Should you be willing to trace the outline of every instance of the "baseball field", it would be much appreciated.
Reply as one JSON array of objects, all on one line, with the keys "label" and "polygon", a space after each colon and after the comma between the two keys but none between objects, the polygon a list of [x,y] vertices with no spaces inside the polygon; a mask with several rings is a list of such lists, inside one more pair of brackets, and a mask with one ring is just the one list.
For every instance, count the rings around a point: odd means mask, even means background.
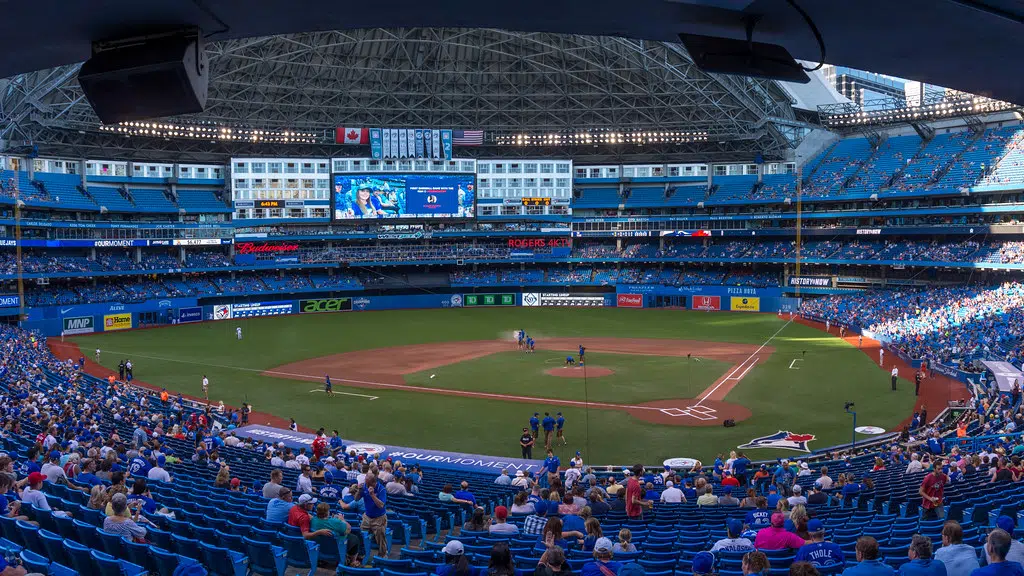
[{"label": "baseball field", "polygon": [[[857,341],[769,314],[700,312],[675,310],[524,308],[458,309],[335,313],[230,320],[68,338],[89,357],[99,347],[102,366],[115,369],[120,360],[131,359],[137,381],[200,397],[202,376],[210,378],[210,400],[236,406],[247,400],[255,411],[294,419],[305,428],[338,429],[344,437],[365,442],[500,456],[520,456],[518,438],[533,412],[564,413],[566,443],[554,446],[564,460],[580,449],[593,464],[658,463],[667,458],[690,457],[710,461],[715,455],[765,437],[768,447],[746,449],[753,460],[801,454],[777,447],[781,444],[812,451],[852,440],[852,418],[843,411],[845,401],[854,402],[859,424],[892,430],[914,411],[913,375],[904,370],[898,391],[890,392],[889,367],[878,367],[877,351],[858,349]],[[521,328],[537,341],[534,353],[520,352],[511,336]],[[582,344],[587,349],[585,367],[565,367],[565,359]],[[331,376],[336,394],[328,398],[322,390],[325,373]],[[736,420],[736,427],[722,427],[726,418]],[[243,339],[236,339],[235,328],[242,327]]]}]

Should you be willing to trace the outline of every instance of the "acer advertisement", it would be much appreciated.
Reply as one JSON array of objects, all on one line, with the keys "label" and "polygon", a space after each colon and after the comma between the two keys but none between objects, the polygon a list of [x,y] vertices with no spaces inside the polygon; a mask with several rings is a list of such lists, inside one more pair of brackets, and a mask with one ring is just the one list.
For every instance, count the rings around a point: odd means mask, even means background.
[{"label": "acer advertisement", "polygon": [[644,296],[640,294],[621,294],[617,294],[617,307],[642,308],[644,307]]}]

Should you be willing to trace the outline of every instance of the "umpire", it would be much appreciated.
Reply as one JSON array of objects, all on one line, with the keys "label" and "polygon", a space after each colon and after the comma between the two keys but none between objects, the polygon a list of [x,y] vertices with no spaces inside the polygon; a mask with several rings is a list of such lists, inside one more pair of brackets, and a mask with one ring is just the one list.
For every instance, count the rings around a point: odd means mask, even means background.
[{"label": "umpire", "polygon": [[528,428],[523,428],[523,433],[520,439],[522,458],[527,459],[532,459],[532,449],[536,441],[535,437],[530,432]]},{"label": "umpire", "polygon": [[898,378],[898,368],[894,365],[891,372],[891,387],[892,391],[896,391],[896,387]]},{"label": "umpire", "polygon": [[919,396],[919,391],[922,380],[922,373],[919,369],[915,374],[915,396]]}]

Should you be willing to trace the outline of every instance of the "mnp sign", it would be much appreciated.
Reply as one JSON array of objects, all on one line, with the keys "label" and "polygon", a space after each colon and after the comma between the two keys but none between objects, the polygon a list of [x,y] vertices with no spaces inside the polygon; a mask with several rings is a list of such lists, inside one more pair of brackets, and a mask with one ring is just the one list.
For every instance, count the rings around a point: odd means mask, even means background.
[{"label": "mnp sign", "polygon": [[92,333],[94,332],[94,318],[91,316],[86,316],[82,317],[67,317],[62,319],[62,335],[70,335]]},{"label": "mnp sign", "polygon": [[730,309],[734,311],[741,311],[760,312],[760,297],[731,297]]},{"label": "mnp sign", "polygon": [[104,316],[104,331],[112,331],[130,329],[132,328],[132,313],[121,313],[119,314],[109,314]]},{"label": "mnp sign", "polygon": [[644,308],[644,296],[641,294],[620,294],[617,294],[616,307],[621,307]]}]

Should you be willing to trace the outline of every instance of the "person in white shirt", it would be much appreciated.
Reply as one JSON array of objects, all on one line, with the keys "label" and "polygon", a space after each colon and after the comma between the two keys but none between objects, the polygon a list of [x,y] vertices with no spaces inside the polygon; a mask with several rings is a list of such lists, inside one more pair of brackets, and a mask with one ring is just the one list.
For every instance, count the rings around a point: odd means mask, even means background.
[{"label": "person in white shirt", "polygon": [[296,493],[303,494],[313,494],[313,488],[310,476],[310,469],[308,465],[301,466],[301,473],[297,479],[296,488]]},{"label": "person in white shirt", "polygon": [[60,465],[61,454],[57,451],[53,451],[49,454],[48,461],[43,464],[40,471],[45,477],[53,482],[56,482],[62,478],[66,480],[66,475],[63,469]]},{"label": "person in white shirt", "polygon": [[522,470],[516,470],[515,478],[511,481],[511,485],[516,487],[523,488],[529,488],[529,481]]},{"label": "person in white shirt", "polygon": [[95,360],[98,364],[100,362],[101,352],[101,351],[98,347],[95,351]]},{"label": "person in white shirt", "polygon": [[884,365],[884,356],[885,352],[883,348],[879,348],[879,365],[880,367]]},{"label": "person in white shirt", "polygon": [[898,379],[898,368],[894,366],[891,371],[891,383],[892,391],[896,391],[896,387]]},{"label": "person in white shirt", "polygon": [[920,460],[919,454],[915,453],[911,455],[911,461],[908,465],[905,471],[906,475],[907,474],[915,473],[923,471],[923,466]]},{"label": "person in white shirt", "polygon": [[303,466],[294,458],[289,460],[284,463],[284,467],[289,469],[300,470]]},{"label": "person in white shirt", "polygon": [[205,374],[202,379],[202,391],[205,398],[208,399],[208,389],[209,381]]},{"label": "person in white shirt", "polygon": [[295,458],[301,468],[303,466],[307,466],[311,463],[305,452],[305,448],[301,448],[299,454]]},{"label": "person in white shirt", "polygon": [[507,486],[511,485],[513,480],[509,477],[507,469],[503,469],[498,477],[495,479],[494,484],[498,485]]},{"label": "person in white shirt", "polygon": [[802,496],[802,487],[799,485],[794,485],[792,488],[793,495],[786,500],[791,508],[797,505],[802,504],[806,505],[807,501],[806,497]]},{"label": "person in white shirt", "polygon": [[682,491],[674,486],[674,482],[670,481],[665,482],[666,487],[660,497],[660,501],[667,503],[679,503],[687,501]]},{"label": "person in white shirt", "polygon": [[242,331],[241,327],[236,327],[236,336],[237,340],[242,340]]},{"label": "person in white shirt", "polygon": [[579,468],[575,466],[572,466],[565,472],[564,485],[567,490],[573,488],[577,482],[582,478],[582,474]]},{"label": "person in white shirt", "polygon": [[821,476],[814,483],[823,490],[828,490],[832,489],[834,482],[832,478],[828,476],[827,471],[827,467],[823,467],[821,470]]},{"label": "person in white shirt", "polygon": [[166,463],[166,459],[163,455],[157,456],[157,465],[150,469],[147,475],[149,480],[156,480],[170,483],[172,480],[170,475],[164,467]]},{"label": "person in white shirt", "polygon": [[274,452],[274,453],[270,461],[271,466],[276,467],[284,467],[285,463],[281,456],[280,452]]},{"label": "person in white shirt", "polygon": [[27,479],[28,485],[23,491],[21,500],[23,505],[29,507],[34,506],[44,510],[52,510],[46,499],[45,494],[42,490],[42,482],[48,478],[42,473],[34,472],[29,474]]}]

